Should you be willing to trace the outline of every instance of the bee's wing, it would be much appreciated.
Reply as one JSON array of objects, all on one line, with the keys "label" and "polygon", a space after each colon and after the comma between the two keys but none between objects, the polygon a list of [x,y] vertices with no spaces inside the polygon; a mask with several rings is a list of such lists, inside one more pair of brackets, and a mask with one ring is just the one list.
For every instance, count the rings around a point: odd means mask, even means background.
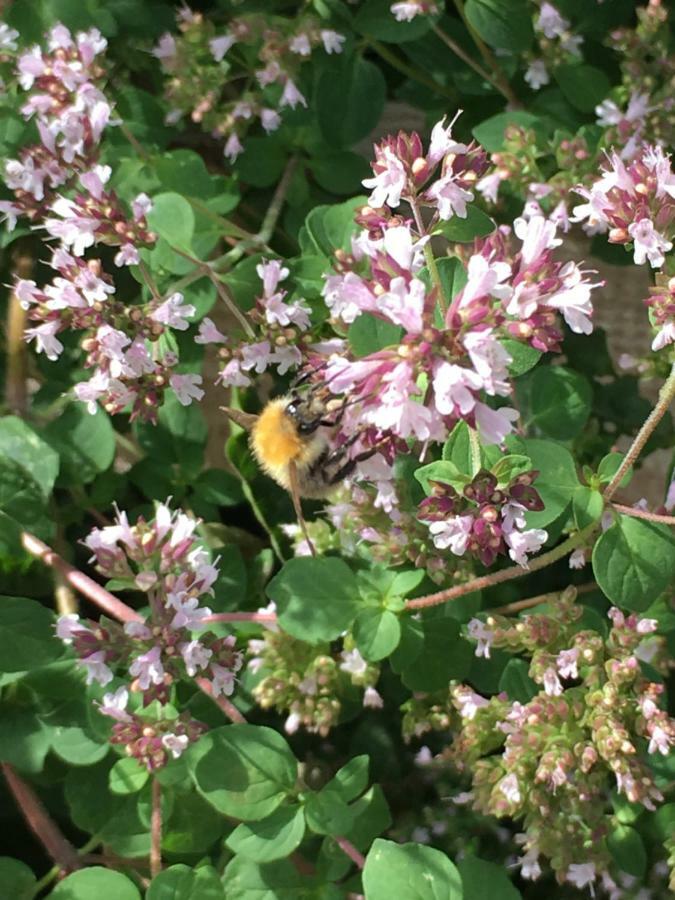
[{"label": "bee's wing", "polygon": [[219,408],[226,413],[233,422],[248,432],[250,432],[255,424],[259,417],[255,415],[239,410],[228,407],[222,406]]},{"label": "bee's wing", "polygon": [[308,533],[302,510],[301,503],[298,474],[295,462],[291,460],[288,465],[290,488],[290,493],[297,519],[312,556],[316,556],[316,552],[314,546]]}]

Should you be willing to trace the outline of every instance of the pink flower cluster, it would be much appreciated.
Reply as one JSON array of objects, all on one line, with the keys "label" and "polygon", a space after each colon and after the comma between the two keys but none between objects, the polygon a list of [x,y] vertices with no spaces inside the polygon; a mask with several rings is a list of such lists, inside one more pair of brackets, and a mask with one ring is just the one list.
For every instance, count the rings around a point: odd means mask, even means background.
[{"label": "pink flower cluster", "polygon": [[[287,292],[278,286],[289,276],[289,270],[278,260],[262,261],[255,269],[262,282],[262,291],[256,302],[255,308],[249,313],[250,323],[256,326],[254,339],[241,343],[231,350],[221,350],[222,358],[229,357],[216,380],[224,386],[246,387],[252,384],[249,372],[261,374],[271,365],[275,365],[280,376],[301,364],[303,358],[298,345],[303,335],[310,327],[309,309],[301,299],[286,303]],[[199,344],[223,343],[227,340],[217,329],[211,320],[205,319],[200,325],[199,333],[196,339]]]},{"label": "pink flower cluster", "polygon": [[675,174],[672,170],[670,157],[658,146],[643,146],[639,155],[626,164],[615,152],[609,158],[609,167],[604,170],[601,178],[589,188],[579,187],[575,189],[587,202],[574,207],[572,221],[584,223],[583,228],[590,234],[608,232],[608,240],[613,243],[632,244],[634,263],[641,265],[648,261],[653,268],[662,268],[666,254],[672,249],[673,225],[675,218]]},{"label": "pink flower cluster", "polygon": [[[266,133],[274,132],[281,126],[283,109],[308,105],[296,82],[301,66],[318,47],[328,54],[341,54],[345,37],[334,30],[325,28],[312,16],[301,17],[300,22],[288,19],[288,28],[283,28],[281,19],[276,18],[273,27],[268,16],[253,14],[232,18],[224,34],[214,35],[201,15],[184,6],[178,12],[178,27],[185,37],[178,42],[170,32],[163,35],[153,53],[166,73],[172,76],[168,86],[168,99],[174,106],[168,117],[173,124],[189,111],[192,121],[204,123],[216,138],[225,139],[224,154],[233,163],[244,148],[242,141],[254,121],[258,120]],[[231,69],[244,57],[249,61],[241,75],[257,82],[257,86],[249,86],[237,99],[223,103],[221,96],[221,80],[224,73],[232,78]],[[195,59],[195,44],[205,41],[208,48],[207,66]],[[234,63],[229,52],[235,44],[247,49]],[[219,78],[213,80],[214,70]]]},{"label": "pink flower cluster", "polygon": [[10,159],[5,163],[4,174],[6,184],[15,194],[14,202],[0,201],[0,208],[13,228],[18,215],[26,215],[33,219],[43,216],[52,194],[59,187],[67,184],[75,173],[87,170],[95,159],[102,132],[110,120],[111,108],[98,85],[104,73],[97,59],[108,43],[95,28],[73,36],[66,27],[58,23],[48,33],[46,51],[37,45],[18,56],[17,69],[20,87],[31,93],[21,111],[26,120],[34,117],[42,143],[23,148],[19,159]]},{"label": "pink flower cluster", "polygon": [[[437,285],[429,290],[422,271],[424,246],[440,219],[467,216],[466,203],[474,196],[468,188],[484,169],[484,152],[455,143],[443,122],[434,126],[429,151],[424,157],[418,135],[400,135],[377,147],[373,178],[363,183],[372,188],[371,203],[395,206],[407,199],[416,217],[416,226],[383,208],[364,207],[356,220],[367,227],[352,242],[352,255],[336,255],[336,274],[328,277],[323,294],[334,317],[350,323],[366,312],[401,330],[390,347],[355,360],[333,355],[324,372],[333,393],[349,392],[352,403],[345,417],[345,431],[358,421],[403,439],[442,440],[460,418],[479,430],[484,443],[501,443],[518,416],[513,409],[488,407],[481,396],[504,397],[511,393],[508,370],[511,357],[499,340],[511,337],[543,351],[557,349],[562,335],[557,321],[560,312],[574,332],[589,333],[592,329],[591,290],[601,284],[591,284],[575,262],[557,263],[550,252],[560,244],[555,225],[538,215],[516,221],[513,227],[522,247],[512,250],[510,229],[504,226],[476,244],[468,262],[468,283],[445,298]],[[430,223],[425,229],[419,218],[418,203],[435,209]],[[440,162],[442,177],[427,184]]]},{"label": "pink flower cluster", "polygon": [[[22,110],[27,117],[36,116],[42,144],[24,151],[21,161],[9,160],[5,173],[7,183],[15,192],[16,201],[0,207],[14,224],[19,214],[25,214],[61,244],[53,253],[50,265],[57,273],[50,284],[40,288],[33,280],[19,280],[14,289],[33,323],[26,331],[26,339],[35,341],[37,351],[54,361],[64,349],[59,334],[72,330],[85,332],[80,343],[87,356],[85,366],[94,370],[91,378],[74,386],[74,395],[94,412],[98,401],[112,414],[130,408],[131,416],[155,421],[165,392],[170,387],[184,405],[203,396],[200,376],[174,372],[178,358],[167,352],[161,357],[150,349],[168,329],[185,330],[195,310],[177,292],[163,300],[157,297],[142,306],[122,304],[115,296],[115,286],[98,259],[82,259],[86,251],[101,244],[118,248],[114,261],[117,266],[138,265],[140,247],[153,244],[157,236],[148,229],[146,217],[153,205],[149,197],[142,193],[133,200],[129,214],[113,190],[107,187],[112,170],[97,162],[99,141],[112,110],[94,82],[104,74],[96,59],[107,44],[95,30],[72,37],[65,27],[57,24],[47,35],[47,52],[36,46],[17,58],[20,87],[31,92]],[[73,196],[59,195],[57,188],[74,187]]]},{"label": "pink flower cluster", "polygon": [[204,628],[211,609],[199,605],[201,596],[212,593],[218,576],[217,559],[213,564],[195,537],[198,521],[179,511],[172,512],[166,504],[159,504],[153,520],[146,522],[142,517],[130,527],[126,514],[118,511],[115,524],[91,531],[84,543],[93,553],[92,559],[101,573],[146,594],[150,612],[147,620],[128,622],[123,628],[113,623],[83,622],[75,615],[61,616],[57,624],[57,636],[73,646],[80,666],[87,672],[87,683],[109,684],[122,671],[130,683],[105,697],[101,712],[117,719],[112,742],[128,744],[130,753],[152,769],[165,763],[167,750],[175,757],[202,732],[204,726],[182,717],[179,725],[173,720],[152,725],[156,733],[149,736],[141,709],[132,715],[126,711],[130,693],[141,695],[141,708],[153,702],[169,703],[174,683],[186,678],[203,677],[209,682],[213,697],[233,693],[242,657],[235,647],[234,637],[218,638],[208,634],[195,638],[191,632]]},{"label": "pink flower cluster", "polygon": [[652,342],[651,349],[657,351],[675,342],[675,276],[662,283],[650,288],[650,297],[644,301],[649,308],[650,316],[653,326],[659,330]]},{"label": "pink flower cluster", "polygon": [[499,555],[508,555],[521,566],[527,569],[527,556],[538,551],[549,536],[544,529],[526,529],[525,512],[544,509],[541,499],[532,485],[538,473],[533,471],[520,474],[501,487],[493,473],[482,470],[463,489],[461,495],[449,484],[432,482],[433,494],[419,504],[418,517],[428,524],[435,548],[448,549],[456,556],[463,556],[468,552],[478,558],[484,566],[491,566]]},{"label": "pink flower cluster", "polygon": [[550,76],[547,64],[553,68],[567,57],[571,55],[577,57],[581,55],[580,47],[584,38],[572,32],[570,22],[562,16],[554,5],[544,0],[540,5],[539,12],[534,21],[535,31],[543,58],[539,57],[532,57],[524,76],[525,80],[534,91],[550,83]]}]

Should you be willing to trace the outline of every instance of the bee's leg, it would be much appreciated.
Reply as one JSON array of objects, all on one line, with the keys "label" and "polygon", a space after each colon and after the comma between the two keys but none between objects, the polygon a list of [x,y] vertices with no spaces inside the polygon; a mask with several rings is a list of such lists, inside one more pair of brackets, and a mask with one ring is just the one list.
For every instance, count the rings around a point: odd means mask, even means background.
[{"label": "bee's leg", "polygon": [[289,466],[290,484],[291,488],[290,492],[297,520],[312,556],[316,557],[316,551],[309,535],[302,510],[297,471],[295,463],[291,462]]},{"label": "bee's leg", "polygon": [[[380,448],[376,446],[365,451],[348,460],[335,471],[327,477],[330,485],[336,484],[343,480],[351,474],[359,463],[368,460],[377,453]],[[338,462],[340,457],[336,457],[334,462]]]}]

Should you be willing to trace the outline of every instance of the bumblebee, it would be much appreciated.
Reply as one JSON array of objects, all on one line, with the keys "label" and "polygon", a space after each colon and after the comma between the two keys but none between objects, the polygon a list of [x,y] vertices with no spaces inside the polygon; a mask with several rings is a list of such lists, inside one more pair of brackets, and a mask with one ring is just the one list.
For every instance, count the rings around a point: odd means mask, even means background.
[{"label": "bumblebee", "polygon": [[290,493],[299,523],[307,536],[299,498],[321,499],[330,495],[337,485],[352,473],[358,463],[370,458],[378,449],[373,447],[351,457],[350,449],[360,436],[358,432],[335,447],[331,441],[347,407],[347,401],[332,397],[324,383],[316,383],[301,391],[300,380],[289,394],[272,399],[257,416],[222,407],[235,422],[250,432],[249,442],[253,453],[261,469]]}]

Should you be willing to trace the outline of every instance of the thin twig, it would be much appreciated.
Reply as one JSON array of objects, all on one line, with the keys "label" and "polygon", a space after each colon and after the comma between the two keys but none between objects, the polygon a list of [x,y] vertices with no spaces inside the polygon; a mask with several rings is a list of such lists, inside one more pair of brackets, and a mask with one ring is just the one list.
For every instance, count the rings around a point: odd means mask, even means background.
[{"label": "thin twig", "polygon": [[575,534],[558,546],[536,558],[530,560],[526,569],[518,565],[507,568],[488,575],[479,577],[469,582],[451,587],[439,592],[410,600],[406,602],[406,609],[417,609],[429,607],[453,600],[472,592],[485,589],[501,583],[521,577],[543,568],[561,559],[586,541],[596,528],[595,522]]},{"label": "thin twig", "polygon": [[[16,293],[12,290],[9,297],[7,315],[6,338],[6,362],[5,395],[8,408],[17,415],[24,416],[27,410],[27,375],[28,371],[27,358],[27,345],[24,338],[27,316],[26,310],[22,307]],[[20,279],[29,279],[33,266],[33,257],[24,249],[19,249],[13,257],[13,275]]]},{"label": "thin twig", "polygon": [[233,703],[223,696],[214,696],[212,685],[206,678],[198,677],[194,680],[199,687],[221,710],[232,722],[240,724],[246,723],[246,719]]},{"label": "thin twig", "polygon": [[150,157],[148,153],[141,143],[137,139],[126,124],[122,123],[120,126],[120,131],[132,146],[140,158],[145,161],[148,161]]},{"label": "thin twig", "polygon": [[612,507],[619,512],[626,515],[646,520],[671,526],[675,526],[675,517],[667,515],[653,513],[648,511],[616,503],[612,503]]},{"label": "thin twig", "polygon": [[217,613],[201,618],[200,621],[205,624],[235,622],[274,623],[278,620],[276,613],[258,612],[230,612],[228,613]]},{"label": "thin twig", "polygon": [[516,106],[520,105],[517,99],[509,87],[507,90],[494,78],[468,53],[438,25],[434,24],[431,28],[437,36],[448,46],[450,50],[478,74],[484,80],[490,84],[510,102]]},{"label": "thin twig", "polygon": [[34,791],[15,771],[12,765],[6,762],[1,764],[2,770],[10,790],[21,812],[29,827],[41,843],[52,860],[63,872],[71,872],[82,867],[82,862],[76,850],[65,837],[51,817]]},{"label": "thin twig", "polygon": [[520,107],[521,105],[510,84],[491,49],[486,45],[469,21],[465,13],[463,0],[453,0],[460,16],[489,70],[494,73],[494,77],[489,75],[487,79],[509,102],[514,107]]},{"label": "thin twig", "polygon": [[[517,601],[498,607],[491,608],[487,611],[494,614],[509,615],[538,605],[557,600],[563,591],[554,591],[525,599]],[[596,582],[590,582],[580,586],[574,586],[577,595],[589,592],[598,588]]]},{"label": "thin twig", "polygon": [[37,537],[27,532],[22,532],[21,539],[22,545],[26,551],[60,573],[66,582],[86,596],[106,613],[122,622],[143,621],[143,617],[133,609],[122,602],[98,583],[66,561]]},{"label": "thin twig", "polygon": [[289,159],[279,182],[276,188],[269,206],[263,220],[259,231],[256,237],[258,241],[261,245],[267,244],[271,238],[276,227],[294,173],[298,163],[298,158],[292,155]]},{"label": "thin twig", "polygon": [[450,87],[441,84],[431,77],[422,71],[415,68],[402,60],[386,46],[375,40],[368,39],[367,44],[383,59],[396,69],[409,78],[420,83],[453,102],[458,102],[458,95],[456,91]]},{"label": "thin twig", "polygon": [[162,867],[161,852],[162,828],[161,785],[157,777],[153,777],[152,782],[151,838],[150,857],[150,874],[153,879],[160,873]]},{"label": "thin twig", "polygon": [[363,870],[365,863],[365,858],[350,841],[343,837],[335,836],[334,839],[337,844],[344,853],[356,864],[359,869]]},{"label": "thin twig", "polygon": [[[442,283],[430,241],[426,240],[423,245],[423,250],[427,266],[432,280],[438,291],[441,308],[445,311],[447,307],[445,300]],[[427,230],[424,225],[420,209],[415,197],[411,197],[407,199],[411,208],[419,235],[421,239],[427,237]]]},{"label": "thin twig", "polygon": [[626,473],[636,460],[660,421],[667,411],[675,396],[675,364],[673,364],[670,375],[661,388],[658,401],[636,436],[631,446],[625,455],[619,468],[603,493],[603,497],[607,501],[611,499],[618,489]]}]

